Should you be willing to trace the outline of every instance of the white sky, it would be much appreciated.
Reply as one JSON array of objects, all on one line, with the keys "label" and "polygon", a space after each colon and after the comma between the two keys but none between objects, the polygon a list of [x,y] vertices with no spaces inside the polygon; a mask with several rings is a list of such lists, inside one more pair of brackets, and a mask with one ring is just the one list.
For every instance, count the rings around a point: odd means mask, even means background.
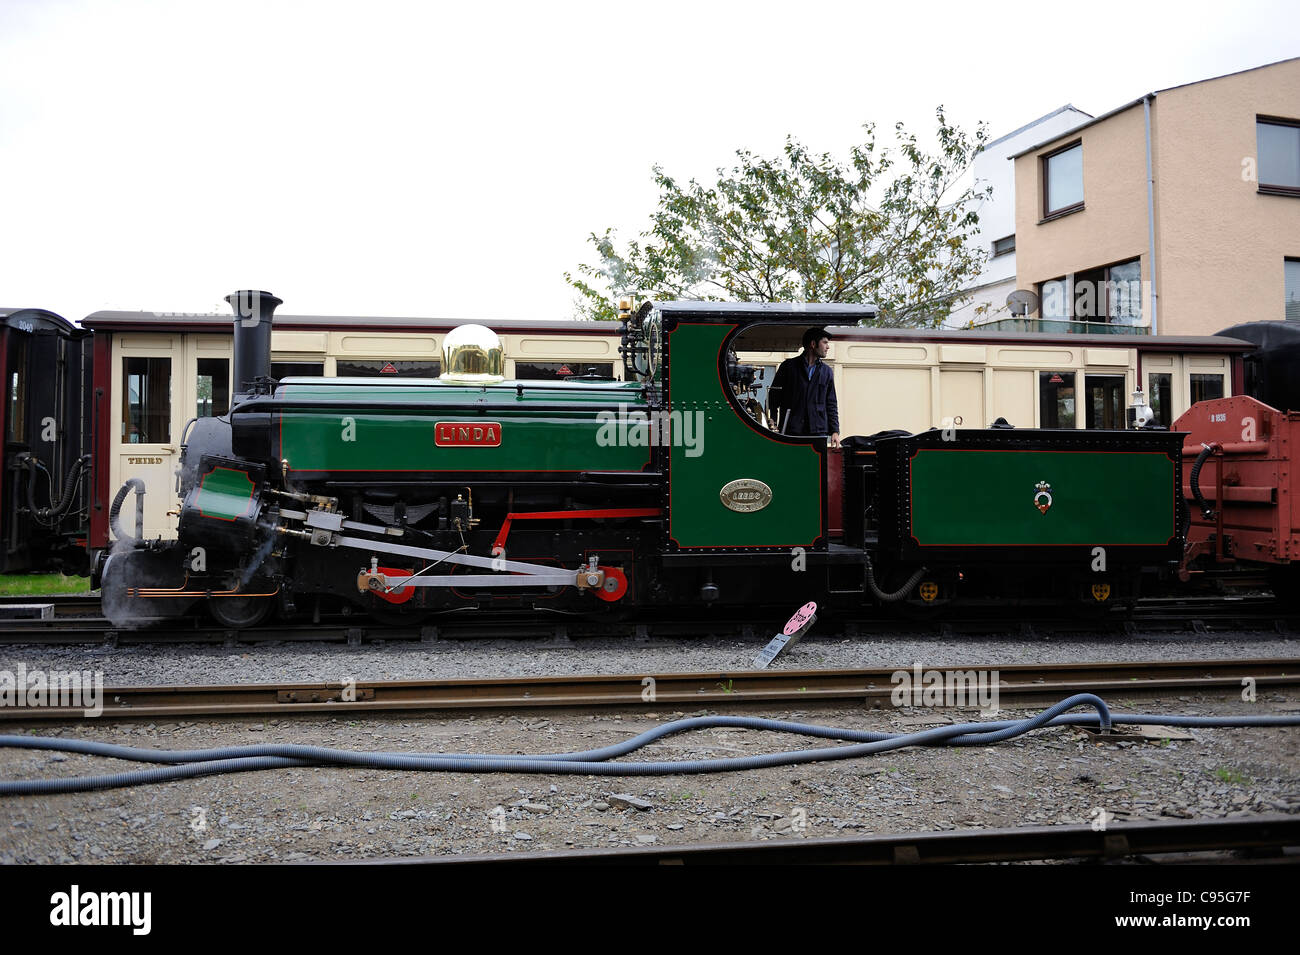
[{"label": "white sky", "polygon": [[1300,55],[1300,10],[1292,0],[1248,2],[920,3],[679,2],[490,4],[393,2],[71,2],[0,0],[0,305],[46,307],[77,321],[94,310],[225,311],[221,297],[238,288],[265,288],[284,298],[287,313],[442,316],[490,320],[505,315],[570,318],[574,296],[562,274],[594,256],[585,237],[610,225],[626,236],[644,228],[656,198],[649,167],[658,162],[678,178],[708,177],[741,147],[772,155],[790,132],[815,149],[843,155],[867,120],[889,134],[896,119],[929,136],[937,103],[964,128],[986,119],[994,138],[1066,103],[1098,115],[1146,92]]}]

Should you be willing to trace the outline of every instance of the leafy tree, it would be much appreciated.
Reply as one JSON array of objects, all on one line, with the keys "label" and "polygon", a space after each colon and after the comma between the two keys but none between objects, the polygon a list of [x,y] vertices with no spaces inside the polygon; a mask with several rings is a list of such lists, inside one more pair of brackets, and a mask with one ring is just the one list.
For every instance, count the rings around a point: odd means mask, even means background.
[{"label": "leafy tree", "polygon": [[968,243],[977,225],[976,205],[989,192],[971,187],[951,195],[989,134],[982,123],[971,137],[948,123],[938,107],[937,153],[927,155],[900,123],[895,126],[897,150],[877,149],[874,124],[865,124],[866,142],[852,148],[846,164],[788,137],[781,157],[772,160],[738,150],[738,164],[709,188],[693,180],[683,186],[657,165],[653,171],[661,193],[649,228],[620,249],[612,229],[589,237],[600,259],[564,276],[578,294],[578,308],[588,317],[611,320],[617,317],[615,298],[630,295],[661,300],[871,302],[881,306],[880,325],[937,326],[963,298],[959,290],[981,272],[985,255]]}]

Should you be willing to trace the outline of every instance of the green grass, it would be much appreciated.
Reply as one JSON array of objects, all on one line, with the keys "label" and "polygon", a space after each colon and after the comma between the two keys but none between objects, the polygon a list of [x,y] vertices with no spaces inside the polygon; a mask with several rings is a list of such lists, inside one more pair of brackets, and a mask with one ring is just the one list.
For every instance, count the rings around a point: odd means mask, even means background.
[{"label": "green grass", "polygon": [[0,576],[0,596],[68,594],[90,594],[90,581],[88,577],[70,576],[59,574],[22,574],[16,575]]}]

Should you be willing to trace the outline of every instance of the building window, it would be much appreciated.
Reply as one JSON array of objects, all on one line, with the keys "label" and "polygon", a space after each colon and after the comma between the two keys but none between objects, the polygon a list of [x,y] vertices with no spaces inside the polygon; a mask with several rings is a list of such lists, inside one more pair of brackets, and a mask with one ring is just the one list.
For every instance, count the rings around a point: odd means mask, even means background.
[{"label": "building window", "polygon": [[1076,142],[1044,157],[1042,161],[1044,206],[1044,218],[1060,215],[1083,208],[1084,200],[1082,154],[1082,142]]},{"label": "building window", "polygon": [[1103,267],[1075,273],[1073,277],[1073,293],[1070,299],[1072,310],[1072,317],[1078,321],[1095,322],[1103,321],[1106,313],[1106,269]]},{"label": "building window", "polygon": [[1108,266],[1106,278],[1106,313],[1108,322],[1113,324],[1140,325],[1142,320],[1142,296],[1140,259]]},{"label": "building window", "polygon": [[1284,311],[1285,319],[1291,321],[1300,321],[1300,259],[1289,259],[1284,260],[1284,284],[1285,288],[1284,297],[1285,302]]},{"label": "building window", "polygon": [[1271,118],[1260,118],[1257,123],[1258,179],[1260,192],[1300,196],[1300,121]]},{"label": "building window", "polygon": [[1040,311],[1041,317],[1046,320],[1068,320],[1071,312],[1069,296],[1069,285],[1067,276],[1039,283]]},{"label": "building window", "polygon": [[1043,319],[1104,323],[1135,326],[1142,324],[1142,296],[1140,259],[1082,271],[1039,284],[1040,314]]},{"label": "building window", "polygon": [[992,255],[996,257],[1014,252],[1015,250],[1015,234],[999,239],[995,240],[992,245]]}]

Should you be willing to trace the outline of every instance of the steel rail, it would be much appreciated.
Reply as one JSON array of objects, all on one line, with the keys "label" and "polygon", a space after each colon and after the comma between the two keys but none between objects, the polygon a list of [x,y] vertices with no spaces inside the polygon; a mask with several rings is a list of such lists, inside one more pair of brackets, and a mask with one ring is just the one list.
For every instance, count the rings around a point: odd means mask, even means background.
[{"label": "steel rail", "polygon": [[[83,594],[43,594],[21,595],[0,595],[0,608],[19,606],[48,605],[52,607],[55,614],[61,616],[68,614],[80,614],[97,617],[100,609],[100,599],[98,594],[85,593]],[[37,621],[16,617],[4,617],[0,622],[0,629],[9,624],[33,623]]]},{"label": "steel rail", "polygon": [[[647,611],[631,621],[564,613],[505,613],[489,617],[465,611],[434,613],[401,625],[389,626],[361,614],[329,613],[317,623],[282,621],[240,630],[215,625],[195,615],[163,620],[134,629],[116,628],[103,618],[70,615],[89,608],[84,597],[75,604],[55,602],[55,619],[0,619],[0,644],[78,644],[255,643],[281,641],[360,642],[367,641],[544,637],[563,642],[572,637],[670,638],[719,634],[757,640],[769,634],[773,614],[757,619],[668,616],[664,611]],[[1287,633],[1300,632],[1300,613],[1265,598],[1216,599],[1153,601],[1127,616],[1116,613],[1095,616],[1027,615],[1014,616],[1005,609],[976,608],[957,617],[914,615],[839,617],[835,632],[813,633],[808,639],[941,633],[946,636],[1001,634],[1032,636],[1040,634],[1073,633],[1130,635],[1145,632],[1194,632],[1198,634],[1245,631]]]},{"label": "steel rail", "polygon": [[[1116,822],[1097,832],[1090,826],[1041,826],[934,832],[929,831],[836,838],[790,838],[758,842],[728,842],[607,849],[579,849],[491,855],[378,858],[365,860],[358,864],[485,866],[622,865],[826,864],[885,865],[932,864],[970,864],[1075,859],[1112,861],[1160,855],[1255,850],[1279,856],[1300,846],[1300,816],[1274,815],[1202,820]],[[1283,861],[1300,862],[1300,856],[1283,856]],[[359,863],[326,861],[325,865]]]},{"label": "steel rail", "polygon": [[[360,712],[632,706],[645,710],[724,704],[841,702],[890,703],[906,673],[910,686],[917,684],[917,668],[739,671],[416,681],[104,687],[102,719],[172,718]],[[966,696],[978,707],[980,680],[986,688],[996,678],[999,705],[1054,699],[1086,691],[1117,697],[1198,692],[1239,696],[1246,679],[1257,693],[1267,689],[1286,690],[1300,686],[1300,659],[1225,660],[920,668],[920,672],[962,673],[968,676]],[[0,706],[0,722],[79,719],[83,706],[30,705],[26,697],[17,705]],[[924,682],[915,688],[924,700]],[[903,705],[914,700],[910,688]]]}]

